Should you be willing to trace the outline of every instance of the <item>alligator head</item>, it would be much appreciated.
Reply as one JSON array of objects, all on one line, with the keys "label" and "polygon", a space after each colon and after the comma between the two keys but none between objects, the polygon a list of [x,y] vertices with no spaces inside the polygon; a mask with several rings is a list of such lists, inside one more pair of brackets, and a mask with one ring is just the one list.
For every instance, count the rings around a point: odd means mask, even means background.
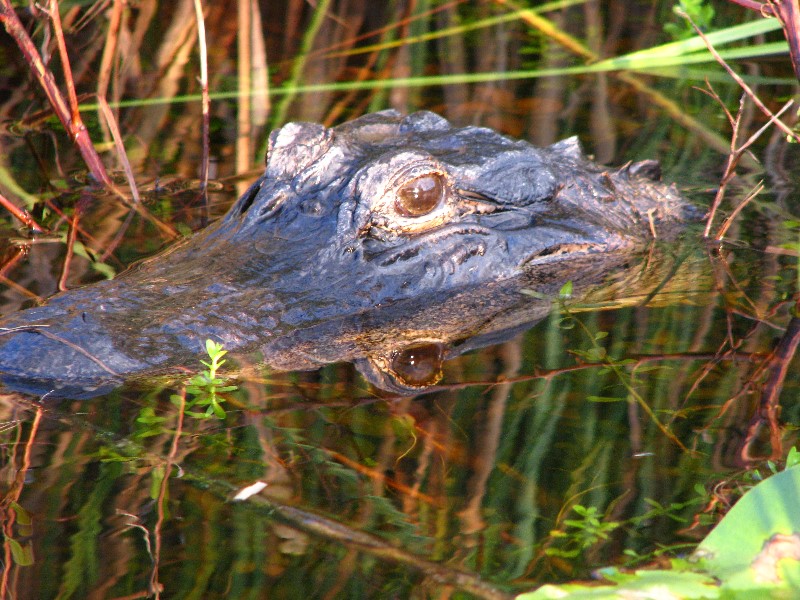
[{"label": "alligator head", "polygon": [[[480,308],[460,303],[458,335],[463,335],[473,314],[483,324],[504,307],[487,289],[520,280],[536,288],[537,272],[563,272],[563,281],[579,279],[569,261],[636,251],[657,237],[670,238],[694,212],[673,187],[659,183],[657,164],[647,160],[611,172],[587,160],[574,137],[542,149],[478,127],[455,128],[434,113],[421,112],[406,116],[385,110],[333,128],[307,123],[291,123],[272,133],[265,172],[218,223],[112,280],[57,295],[45,305],[11,315],[0,324],[0,376],[6,384],[40,392],[63,387],[92,389],[116,383],[133,374],[195,363],[206,338],[214,338],[230,350],[260,350],[266,362],[278,368],[311,368],[353,355],[329,349],[343,344],[308,344],[315,331],[325,331],[358,347],[358,336],[378,312],[398,316],[398,310],[425,312],[426,307],[446,307],[448,297],[480,298]],[[428,318],[421,337],[448,337],[451,333],[434,332],[436,317]]]}]

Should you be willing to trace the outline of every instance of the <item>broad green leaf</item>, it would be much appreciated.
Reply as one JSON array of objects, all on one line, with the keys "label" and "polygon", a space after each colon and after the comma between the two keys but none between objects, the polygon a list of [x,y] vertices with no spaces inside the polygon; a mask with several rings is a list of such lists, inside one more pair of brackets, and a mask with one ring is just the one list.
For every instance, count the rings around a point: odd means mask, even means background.
[{"label": "broad green leaf", "polygon": [[760,590],[772,588],[800,589],[800,467],[794,467],[778,473],[760,483],[745,494],[700,545],[694,555],[700,560],[701,567],[724,582],[725,587],[737,590]]},{"label": "broad green leaf", "polygon": [[720,597],[720,591],[711,576],[697,573],[663,570],[646,571],[642,570],[627,574],[613,568],[602,571],[602,575],[615,585],[579,584],[545,585],[535,591],[517,596],[517,600],[534,600],[563,599],[578,600],[586,598],[616,600],[623,598],[652,599],[663,598],[676,599],[711,599]]}]

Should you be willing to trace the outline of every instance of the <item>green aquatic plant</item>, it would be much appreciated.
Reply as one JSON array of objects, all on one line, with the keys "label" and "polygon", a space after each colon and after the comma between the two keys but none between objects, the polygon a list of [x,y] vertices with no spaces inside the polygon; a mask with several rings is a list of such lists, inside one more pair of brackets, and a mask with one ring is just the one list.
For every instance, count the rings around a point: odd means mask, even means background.
[{"label": "green aquatic plant", "polygon": [[797,498],[800,487],[800,452],[793,448],[788,454],[784,469],[759,483],[745,494],[702,542],[690,557],[670,560],[668,569],[640,569],[632,572],[609,566],[596,572],[604,581],[605,585],[578,583],[558,585],[544,585],[535,591],[517,596],[517,600],[537,600],[568,597],[575,598],[667,597],[674,598],[791,598],[800,583],[800,514]]},{"label": "green aquatic plant", "polygon": [[[225,398],[219,394],[239,389],[237,385],[228,385],[228,378],[219,375],[219,370],[226,361],[223,357],[227,352],[220,343],[207,339],[205,343],[205,349],[210,361],[200,361],[207,369],[195,375],[186,383],[185,394],[193,396],[190,400],[186,399],[185,414],[198,418],[209,418],[214,415],[221,419],[225,418],[226,413],[221,404],[225,402]],[[173,395],[171,399],[173,403],[180,406],[182,399],[180,395]],[[200,408],[206,407],[204,411],[188,410],[195,407]]]},{"label": "green aquatic plant", "polygon": [[595,506],[586,507],[577,503],[572,509],[578,518],[564,520],[565,530],[556,530],[551,532],[552,538],[568,538],[571,542],[563,548],[553,547],[547,549],[546,554],[569,558],[573,558],[597,543],[608,539],[610,534],[622,525],[618,521],[602,521],[603,515]]},{"label": "green aquatic plant", "polygon": [[11,553],[11,558],[16,565],[23,566],[28,566],[32,565],[34,561],[33,550],[30,540],[24,539],[30,536],[32,527],[32,519],[29,513],[19,504],[11,499],[8,503],[7,519],[13,514],[18,533],[24,541],[19,541],[10,536],[12,527],[7,527],[3,534],[4,541]]},{"label": "green aquatic plant", "polygon": [[[664,505],[650,498],[644,498],[643,502],[651,508],[640,515],[620,521],[608,519],[596,506],[585,506],[579,503],[571,507],[571,518],[564,519],[559,527],[550,531],[550,538],[544,554],[569,559],[576,559],[597,545],[607,541],[613,533],[620,529],[636,530],[645,524],[661,517],[665,517],[680,523],[686,523],[687,519],[681,516],[685,508],[705,504],[707,495],[704,489],[700,485],[699,495],[685,502],[675,502]],[[651,561],[660,552],[669,551],[669,548],[662,548],[650,555],[642,556],[632,550],[623,553],[635,562]]]},{"label": "green aquatic plant", "polygon": [[[676,3],[674,12],[678,15],[678,9],[691,18],[700,28],[704,30],[712,23],[715,13],[714,8],[705,0],[680,0],[680,2]],[[695,35],[695,31],[691,25],[685,18],[678,16],[679,22],[671,22],[664,25],[664,31],[668,34],[675,40],[680,40],[689,38]]]}]

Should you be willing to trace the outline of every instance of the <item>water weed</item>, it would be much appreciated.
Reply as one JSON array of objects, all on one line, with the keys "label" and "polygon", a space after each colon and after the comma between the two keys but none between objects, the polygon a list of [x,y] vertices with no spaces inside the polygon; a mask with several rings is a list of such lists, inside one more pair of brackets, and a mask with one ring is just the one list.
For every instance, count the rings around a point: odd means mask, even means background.
[{"label": "water weed", "polygon": [[[220,343],[207,339],[205,343],[205,349],[210,361],[200,361],[207,369],[195,375],[186,384],[185,393],[194,397],[186,400],[185,414],[193,417],[206,419],[214,415],[221,419],[225,419],[226,413],[221,405],[227,400],[219,394],[239,389],[237,385],[228,385],[229,378],[219,375],[219,370],[226,361],[223,357],[227,352]],[[178,394],[171,396],[171,401],[177,405],[181,405],[182,399]],[[205,411],[189,410],[193,408],[205,408]]]}]

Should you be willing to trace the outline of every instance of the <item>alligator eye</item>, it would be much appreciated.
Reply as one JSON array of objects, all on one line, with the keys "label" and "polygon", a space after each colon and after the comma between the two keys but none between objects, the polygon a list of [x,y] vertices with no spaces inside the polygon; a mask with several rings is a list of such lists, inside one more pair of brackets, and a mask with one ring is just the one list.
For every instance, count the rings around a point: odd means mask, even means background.
[{"label": "alligator eye", "polygon": [[394,353],[391,360],[391,370],[405,385],[420,387],[432,385],[438,382],[442,378],[443,347],[437,343],[424,343],[405,348]]},{"label": "alligator eye", "polygon": [[438,173],[430,173],[411,180],[403,184],[397,192],[395,206],[399,214],[405,217],[420,217],[432,212],[440,203],[444,197],[445,185],[443,176]]}]

